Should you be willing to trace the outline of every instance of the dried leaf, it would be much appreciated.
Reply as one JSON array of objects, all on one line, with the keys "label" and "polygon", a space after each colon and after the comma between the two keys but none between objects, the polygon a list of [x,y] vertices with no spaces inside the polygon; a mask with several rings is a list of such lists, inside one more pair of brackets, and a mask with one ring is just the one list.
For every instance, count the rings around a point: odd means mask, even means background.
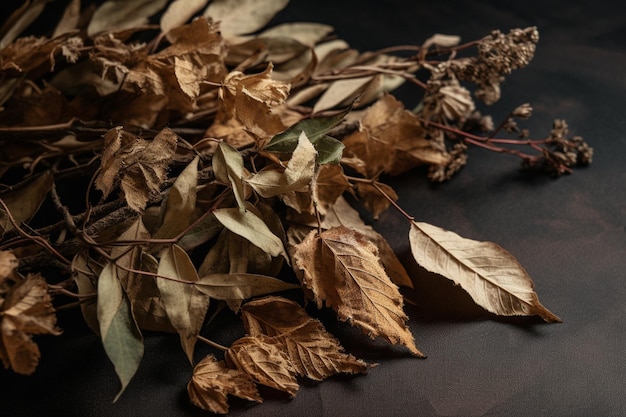
[{"label": "dried leaf", "polygon": [[258,392],[254,383],[248,375],[242,371],[228,368],[223,361],[217,361],[213,355],[208,355],[197,364],[193,371],[193,375],[187,386],[187,390],[192,403],[200,408],[214,413],[225,414],[229,412],[228,399],[228,395],[232,395],[247,400],[262,403],[262,399]]},{"label": "dried leaf", "polygon": [[[9,212],[13,218],[18,224],[29,221],[38,211],[53,185],[53,175],[49,170],[40,175],[26,185],[14,190],[8,192],[2,195],[2,200],[8,208]],[[0,236],[14,228],[4,208],[0,206]]]},{"label": "dried leaf", "polygon": [[330,86],[319,99],[318,99],[313,108],[313,113],[318,113],[322,111],[332,109],[341,105],[352,102],[369,87],[369,84],[375,79],[374,75],[365,77],[339,80],[334,82]]},{"label": "dried leaf", "polygon": [[159,228],[154,234],[154,239],[162,239],[173,238],[186,229],[191,223],[193,219],[193,214],[196,208],[196,191],[198,176],[198,165],[199,157],[197,156],[187,166],[176,179],[174,183],[170,188],[166,198],[163,203],[164,207],[164,215],[163,222]]},{"label": "dried leaf", "polygon": [[338,199],[350,186],[350,184],[345,174],[341,165],[329,164],[324,164],[319,167],[313,180],[312,197],[319,213],[323,215],[332,208]]},{"label": "dried leaf", "polygon": [[160,291],[162,300],[169,319],[173,326],[180,335],[181,344],[190,362],[193,363],[193,356],[195,344],[206,315],[209,305],[209,297],[201,292],[192,284],[198,281],[197,271],[186,252],[176,245],[172,245],[162,254],[157,271],[157,285]]},{"label": "dried leaf", "polygon": [[257,36],[261,38],[285,38],[292,39],[304,45],[311,47],[315,45],[327,36],[333,32],[334,28],[331,26],[325,24],[312,22],[294,22],[292,23],[285,23],[274,26],[263,31]]},{"label": "dried leaf", "polygon": [[300,288],[300,285],[291,284],[273,277],[248,273],[217,273],[201,277],[195,286],[199,291],[215,299],[230,301],[234,300],[241,301],[259,296],[287,290]]},{"label": "dried leaf", "polygon": [[0,40],[0,49],[3,48],[15,39],[40,16],[44,9],[48,0],[34,0],[33,2],[29,1],[25,1],[23,5],[13,12],[0,29],[0,34],[2,37]]},{"label": "dried leaf", "polygon": [[104,150],[102,156],[102,168],[95,182],[97,188],[103,192],[105,197],[112,191],[115,179],[121,176],[121,187],[124,192],[127,203],[134,211],[141,212],[145,208],[150,192],[156,192],[166,177],[167,169],[176,149],[178,137],[170,128],[163,129],[150,141],[139,138],[132,134],[127,132],[120,126],[109,130],[104,136]]},{"label": "dried leaf", "polygon": [[281,10],[287,5],[289,0],[213,0],[209,5],[204,12],[204,16],[209,17],[215,21],[219,22],[220,30],[226,38],[253,33],[262,28]]},{"label": "dried leaf", "polygon": [[464,238],[457,234],[423,222],[412,222],[409,237],[413,255],[419,265],[432,272],[438,273],[451,280],[468,292],[475,302],[490,312],[506,316],[521,316],[539,315],[547,322],[561,322],[559,318],[546,309],[539,301],[531,278],[519,263],[511,254],[495,243],[477,241]]},{"label": "dried leaf", "polygon": [[9,251],[0,251],[0,286],[4,280],[11,276],[14,270],[19,264],[18,260],[14,253]]},{"label": "dried leaf", "polygon": [[[73,258],[72,263],[73,278],[78,290],[78,294],[85,297],[90,295],[97,294],[97,275],[91,266],[87,251],[81,251]],[[80,306],[82,315],[87,325],[95,334],[99,335],[100,331],[97,313],[97,303],[95,298],[91,301],[84,299]]]},{"label": "dried leaf", "polygon": [[186,251],[189,251],[207,242],[217,235],[222,229],[222,227],[213,214],[211,213],[189,230],[178,242],[179,246]]},{"label": "dried leaf", "polygon": [[122,387],[113,401],[117,401],[138,369],[144,351],[143,338],[132,315],[130,303],[122,288],[117,275],[117,267],[109,261],[99,275],[98,284],[97,314],[100,327],[100,334],[105,352],[113,364]]},{"label": "dried leaf", "polygon": [[163,14],[160,21],[161,30],[165,33],[168,33],[169,31],[186,23],[189,19],[206,6],[208,0],[176,0],[171,3]]},{"label": "dried leaf", "polygon": [[238,369],[250,376],[252,380],[259,384],[264,385],[282,391],[287,392],[291,397],[295,397],[300,385],[296,382],[295,370],[288,357],[282,349],[281,345],[277,343],[272,339],[264,335],[258,335],[256,336],[249,336],[240,338],[232,344],[225,354],[225,362],[229,367]]},{"label": "dried leaf", "polygon": [[132,1],[122,0],[108,0],[100,5],[95,11],[89,24],[87,30],[89,37],[103,31],[115,32],[142,26],[148,23],[150,17],[163,9],[169,0],[136,0]]},{"label": "dried leaf", "polygon": [[242,309],[242,317],[246,332],[253,336],[266,335],[273,338],[282,345],[299,375],[318,381],[340,373],[353,374],[366,372],[368,368],[367,364],[351,355],[345,353],[339,342],[332,334],[328,333],[321,322],[309,316],[303,308],[293,301],[280,297],[272,296],[246,303]]},{"label": "dried leaf", "polygon": [[40,352],[37,345],[30,338],[35,334],[45,334],[58,335],[62,332],[56,327],[56,318],[50,295],[48,293],[48,285],[40,275],[29,274],[25,279],[18,282],[10,289],[0,307],[0,356],[6,369],[11,367],[15,372],[26,375],[32,374],[39,362]]},{"label": "dried leaf", "polygon": [[262,250],[275,257],[281,255],[286,258],[286,254],[282,240],[273,233],[262,219],[257,216],[250,209],[243,212],[236,208],[215,209],[213,213],[219,222],[232,232],[243,237]]},{"label": "dried leaf", "polygon": [[244,180],[260,195],[266,198],[297,191],[302,191],[308,188],[313,178],[317,153],[315,149],[304,132],[301,132],[297,145],[284,171],[276,169],[268,169],[260,172],[249,177]]},{"label": "dried leaf", "polygon": [[381,337],[391,343],[406,346],[414,355],[423,356],[415,345],[413,337],[406,323],[407,318],[403,310],[403,299],[397,288],[390,280],[380,262],[378,255],[378,249],[361,234],[343,226],[324,231],[319,234],[313,231],[299,244],[294,249],[293,259],[304,287],[312,291],[316,303],[320,308],[324,303],[335,310],[341,320],[348,321],[353,325],[359,327],[370,337]]},{"label": "dried leaf", "polygon": [[[368,209],[371,212],[374,219],[378,219],[381,214],[388,209],[391,203],[385,196],[383,196],[379,190],[371,184],[365,183],[358,183],[355,188],[358,193],[360,200],[364,207]],[[381,183],[377,183],[377,187],[383,190],[384,194],[395,201],[398,199],[398,195],[393,188],[386,184]]]},{"label": "dried leaf", "polygon": [[218,146],[213,158],[213,168],[216,180],[221,183],[226,185],[230,185],[232,189],[238,205],[241,210],[245,210],[245,196],[243,178],[245,172],[243,158],[237,150],[228,144],[222,142]]},{"label": "dried leaf", "polygon": [[66,7],[60,21],[57,25],[52,36],[54,38],[61,35],[72,31],[76,29],[79,23],[81,12],[81,0],[71,0],[69,4]]}]

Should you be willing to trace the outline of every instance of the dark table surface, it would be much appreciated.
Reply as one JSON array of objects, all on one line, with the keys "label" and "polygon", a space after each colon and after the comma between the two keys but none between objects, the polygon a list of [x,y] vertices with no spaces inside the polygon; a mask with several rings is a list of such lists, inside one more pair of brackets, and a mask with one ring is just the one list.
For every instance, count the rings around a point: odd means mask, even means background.
[{"label": "dark table surface", "polygon": [[[537,26],[541,37],[535,58],[529,67],[513,74],[502,87],[503,99],[489,110],[496,120],[521,103],[530,102],[536,113],[524,126],[539,137],[547,134],[554,118],[566,118],[573,133],[584,137],[595,149],[593,165],[557,180],[522,174],[517,158],[472,149],[467,167],[451,181],[434,188],[420,171],[391,180],[399,195],[399,203],[418,220],[429,222],[473,239],[495,241],[515,255],[533,278],[542,304],[563,319],[563,324],[545,324],[535,319],[501,319],[484,313],[443,278],[416,276],[419,305],[407,309],[418,347],[429,356],[422,361],[380,344],[372,344],[349,329],[329,324],[347,348],[366,360],[380,363],[365,376],[332,378],[322,383],[305,383],[294,400],[270,396],[264,404],[251,407],[243,401],[232,401],[232,416],[553,416],[626,416],[626,359],[626,288],[624,276],[626,269],[626,16],[616,2],[526,1],[421,1],[293,0],[276,21],[317,21],[335,26],[337,35],[361,51],[399,44],[419,44],[435,32],[460,35],[464,41],[479,38],[495,29]],[[146,352],[138,373],[117,404],[110,404],[120,386],[98,338],[70,314],[60,314],[62,337],[37,337],[43,355],[35,375],[25,378],[0,369],[0,416],[198,416],[207,414],[190,405],[185,388],[192,371],[175,336],[146,335]],[[407,221],[391,210],[374,223],[405,261],[410,259]],[[242,329],[235,324],[215,331],[214,339],[227,341]],[[398,96],[411,107],[419,101],[419,90],[401,89]]]}]

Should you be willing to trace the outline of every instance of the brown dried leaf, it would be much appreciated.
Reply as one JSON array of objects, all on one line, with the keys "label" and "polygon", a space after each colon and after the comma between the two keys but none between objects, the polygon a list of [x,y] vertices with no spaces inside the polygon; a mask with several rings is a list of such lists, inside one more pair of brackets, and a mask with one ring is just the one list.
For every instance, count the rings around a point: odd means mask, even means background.
[{"label": "brown dried leaf", "polygon": [[36,0],[34,1],[25,1],[24,4],[12,13],[0,29],[0,36],[3,36],[0,40],[0,49],[3,48],[15,39],[31,24],[40,16],[44,9],[48,0]]},{"label": "brown dried leaf", "polygon": [[181,344],[190,362],[193,363],[193,355],[196,341],[206,315],[209,305],[209,296],[199,291],[196,286],[191,284],[199,280],[196,269],[186,252],[176,245],[173,245],[164,252],[159,262],[157,273],[159,277],[157,283],[168,318],[180,336]]},{"label": "brown dried leaf", "polygon": [[[52,172],[48,171],[37,177],[24,186],[6,193],[2,195],[2,200],[8,208],[9,212],[13,218],[18,224],[29,221],[39,210],[48,193],[51,189],[53,182],[53,177]],[[0,237],[5,233],[14,227],[10,220],[4,208],[0,206]]]},{"label": "brown dried leaf", "polygon": [[320,308],[324,303],[335,310],[341,320],[348,321],[353,325],[359,327],[370,337],[381,337],[391,343],[406,346],[414,355],[423,356],[415,345],[413,337],[406,323],[407,318],[403,310],[403,299],[396,286],[390,280],[380,262],[377,247],[361,234],[343,226],[324,231],[319,234],[313,231],[299,244],[294,249],[293,259],[303,285],[312,291],[316,303]]},{"label": "brown dried leaf", "polygon": [[109,130],[104,136],[104,150],[102,156],[102,167],[95,181],[96,187],[104,193],[105,197],[112,191],[115,179],[121,175],[121,186],[129,207],[138,212],[144,211],[150,192],[158,192],[161,184],[165,179],[168,167],[176,149],[178,137],[171,129],[167,128],[160,131],[151,141],[145,140],[125,131],[121,126]]},{"label": "brown dried leaf", "polygon": [[312,197],[320,214],[324,215],[329,210],[334,206],[338,199],[350,186],[350,184],[345,174],[341,165],[337,164],[324,164],[319,167],[313,182],[312,193]]},{"label": "brown dried leaf", "polygon": [[299,375],[318,381],[340,373],[353,374],[366,372],[369,367],[366,363],[344,352],[343,348],[335,337],[326,330],[321,322],[309,316],[303,308],[293,301],[280,297],[272,296],[246,303],[242,309],[242,318],[247,333],[253,336],[266,335],[271,337],[281,344]]},{"label": "brown dried leaf", "polygon": [[71,0],[69,4],[66,7],[60,21],[57,25],[52,36],[54,38],[61,35],[72,31],[76,29],[79,23],[81,12],[81,0]]},{"label": "brown dried leaf", "polygon": [[30,375],[34,372],[39,360],[40,352],[37,346],[30,337],[35,334],[45,334],[58,335],[62,332],[56,326],[56,318],[50,295],[48,293],[48,285],[40,275],[29,274],[25,279],[15,284],[8,292],[0,310],[0,356],[6,369],[11,367],[15,372],[26,375]]},{"label": "brown dried leaf", "polygon": [[263,335],[243,337],[234,342],[225,353],[225,362],[229,367],[238,369],[250,376],[252,380],[259,384],[267,386],[287,393],[294,398],[299,388],[296,378],[296,372],[289,358],[282,349],[282,345],[273,339]]},{"label": "brown dried leaf", "polygon": [[409,237],[413,255],[418,264],[430,271],[441,275],[453,281],[467,291],[476,303],[492,313],[507,316],[522,316],[539,315],[547,322],[560,322],[561,320],[542,305],[539,301],[531,278],[515,258],[503,248],[493,242],[482,242],[463,238],[457,234],[423,222],[412,222]]},{"label": "brown dried leaf", "polygon": [[387,93],[367,110],[361,122],[361,128],[346,138],[343,143],[346,147],[346,156],[355,156],[365,164],[352,166],[371,178],[383,171],[393,175],[397,175],[423,163],[432,164],[442,164],[447,162],[449,157],[446,153],[435,149],[426,138],[426,133],[422,127],[420,121],[412,114],[404,109],[403,104]]},{"label": "brown dried leaf", "polygon": [[10,251],[0,251],[0,289],[1,291],[2,284],[8,277],[12,276],[14,270],[19,264],[18,260],[14,253]]},{"label": "brown dried leaf", "polygon": [[[356,189],[360,200],[364,207],[368,209],[371,212],[374,219],[378,219],[381,213],[388,209],[391,203],[387,198],[382,195],[380,191],[371,184],[365,183],[356,183]],[[381,183],[377,183],[377,185],[387,196],[395,201],[398,199],[398,195],[392,187],[386,184]]]},{"label": "brown dried leaf", "polygon": [[250,377],[242,371],[228,368],[223,361],[217,361],[213,355],[208,355],[197,364],[193,371],[193,375],[187,386],[187,389],[191,402],[198,407],[211,412],[221,414],[227,414],[229,409],[228,402],[228,395],[232,395],[247,400],[262,403],[262,399],[258,392],[254,383]]}]

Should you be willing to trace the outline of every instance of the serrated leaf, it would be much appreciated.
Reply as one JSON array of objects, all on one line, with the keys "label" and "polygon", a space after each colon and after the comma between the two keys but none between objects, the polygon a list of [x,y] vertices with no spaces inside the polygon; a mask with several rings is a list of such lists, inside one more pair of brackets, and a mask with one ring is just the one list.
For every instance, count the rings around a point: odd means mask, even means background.
[{"label": "serrated leaf", "polygon": [[220,142],[213,157],[213,167],[216,180],[223,184],[226,184],[231,186],[238,205],[241,210],[245,210],[245,199],[243,179],[244,173],[244,167],[243,158],[238,151],[227,143]]},{"label": "serrated leaf", "polygon": [[116,272],[116,266],[109,262],[105,266],[99,276],[98,283],[98,306],[97,310],[100,327],[100,333],[105,352],[113,364],[122,387],[113,402],[117,401],[138,369],[144,351],[143,338],[136,324],[131,312],[130,302],[124,293]]},{"label": "serrated leaf", "polygon": [[244,399],[261,403],[262,399],[257,390],[256,386],[250,377],[240,370],[228,368],[224,361],[217,361],[213,355],[208,355],[197,364],[193,371],[193,375],[187,386],[187,389],[191,402],[198,407],[215,413],[224,414],[228,413],[229,408],[228,403],[228,394]]},{"label": "serrated leaf", "polygon": [[154,239],[163,239],[176,237],[180,233],[188,227],[193,219],[193,214],[196,207],[196,191],[198,175],[198,164],[199,158],[197,155],[187,166],[176,179],[173,185],[169,189],[167,196],[163,203],[164,207],[164,216],[162,224],[154,234]]},{"label": "serrated leaf", "polygon": [[234,342],[225,353],[225,362],[229,367],[238,369],[250,376],[256,383],[286,392],[294,398],[299,388],[296,378],[296,372],[288,357],[282,349],[280,344],[265,335],[243,337]]},{"label": "serrated leaf", "polygon": [[380,262],[377,247],[359,233],[340,225],[320,233],[313,231],[299,244],[295,246],[293,259],[303,285],[311,291],[318,308],[325,304],[336,311],[340,319],[360,328],[371,337],[380,337],[391,343],[406,346],[414,355],[423,356],[415,345],[413,337],[406,324],[407,318],[403,310],[403,299],[396,285],[391,282]]},{"label": "serrated leaf", "polygon": [[353,374],[366,372],[369,367],[366,363],[344,352],[343,348],[335,337],[326,330],[320,321],[309,316],[303,308],[295,302],[282,297],[273,296],[249,302],[242,307],[242,318],[246,332],[253,336],[266,335],[271,337],[282,344],[292,363],[299,375],[319,381],[340,373]]},{"label": "serrated leaf", "polygon": [[198,282],[197,272],[187,253],[175,244],[164,251],[159,262],[157,283],[167,315],[172,325],[179,334],[182,346],[191,364],[192,363],[195,344],[209,306],[209,297],[197,290],[195,286],[185,281]]},{"label": "serrated leaf", "polygon": [[230,231],[238,235],[243,237],[272,256],[276,256],[283,255],[286,259],[286,252],[282,240],[271,231],[264,221],[250,210],[243,212],[236,208],[215,209],[213,213],[219,222]]},{"label": "serrated leaf", "polygon": [[441,275],[453,281],[467,291],[476,303],[492,313],[508,316],[519,315],[525,316],[538,315],[548,322],[561,322],[559,318],[546,309],[539,301],[531,278],[515,258],[503,248],[493,242],[477,241],[461,237],[457,234],[423,222],[412,222],[409,237],[413,255],[418,264],[430,271]]}]

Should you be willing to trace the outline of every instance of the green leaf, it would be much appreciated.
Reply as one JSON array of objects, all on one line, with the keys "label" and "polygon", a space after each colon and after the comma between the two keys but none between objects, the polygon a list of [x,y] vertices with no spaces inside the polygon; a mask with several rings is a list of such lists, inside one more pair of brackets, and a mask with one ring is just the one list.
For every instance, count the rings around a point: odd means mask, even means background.
[{"label": "green leaf", "polygon": [[173,245],[162,253],[157,272],[157,285],[161,294],[161,298],[168,317],[172,325],[179,334],[182,346],[191,364],[192,363],[195,344],[209,306],[209,297],[199,291],[191,283],[182,281],[198,281],[197,271],[186,252],[177,245]]},{"label": "green leaf", "polygon": [[113,402],[117,401],[138,369],[144,351],[143,338],[132,315],[129,301],[124,293],[118,278],[115,265],[111,263],[107,263],[100,274],[98,282],[98,290],[97,313],[100,326],[100,332],[105,352],[113,364],[121,384],[121,388]]},{"label": "green leaf", "polygon": [[154,238],[159,239],[171,238],[175,237],[189,226],[192,220],[192,216],[196,206],[196,192],[198,173],[198,162],[199,158],[197,155],[192,162],[181,172],[170,189],[164,203],[164,217],[161,225],[154,235]]},{"label": "green leaf", "polygon": [[287,259],[286,252],[282,240],[272,232],[263,220],[256,215],[250,210],[243,212],[236,208],[215,209],[213,213],[219,222],[232,232],[243,237],[258,247],[272,256],[277,256],[282,255]]},{"label": "green leaf", "polygon": [[338,162],[344,146],[341,142],[328,136],[327,133],[340,123],[352,108],[349,108],[333,116],[315,118],[303,120],[295,124],[284,131],[274,136],[263,149],[271,152],[288,153],[293,152],[298,144],[298,138],[303,131],[316,149],[318,153],[318,163],[334,163]]},{"label": "green leaf", "polygon": [[216,220],[215,216],[211,213],[194,226],[180,239],[178,243],[180,247],[187,251],[191,250],[207,242],[218,234],[223,228],[221,224]]},{"label": "green leaf", "polygon": [[291,284],[275,278],[263,275],[248,273],[232,273],[228,274],[213,274],[202,277],[195,285],[198,290],[208,295],[212,298],[226,301],[229,300],[243,300],[258,296],[286,290],[300,288],[300,285]]},{"label": "green leaf", "polygon": [[245,210],[245,199],[244,188],[242,179],[244,175],[244,165],[242,156],[238,151],[227,143],[221,142],[218,147],[212,159],[214,174],[217,181],[223,184],[231,185],[236,200],[241,210]]}]

